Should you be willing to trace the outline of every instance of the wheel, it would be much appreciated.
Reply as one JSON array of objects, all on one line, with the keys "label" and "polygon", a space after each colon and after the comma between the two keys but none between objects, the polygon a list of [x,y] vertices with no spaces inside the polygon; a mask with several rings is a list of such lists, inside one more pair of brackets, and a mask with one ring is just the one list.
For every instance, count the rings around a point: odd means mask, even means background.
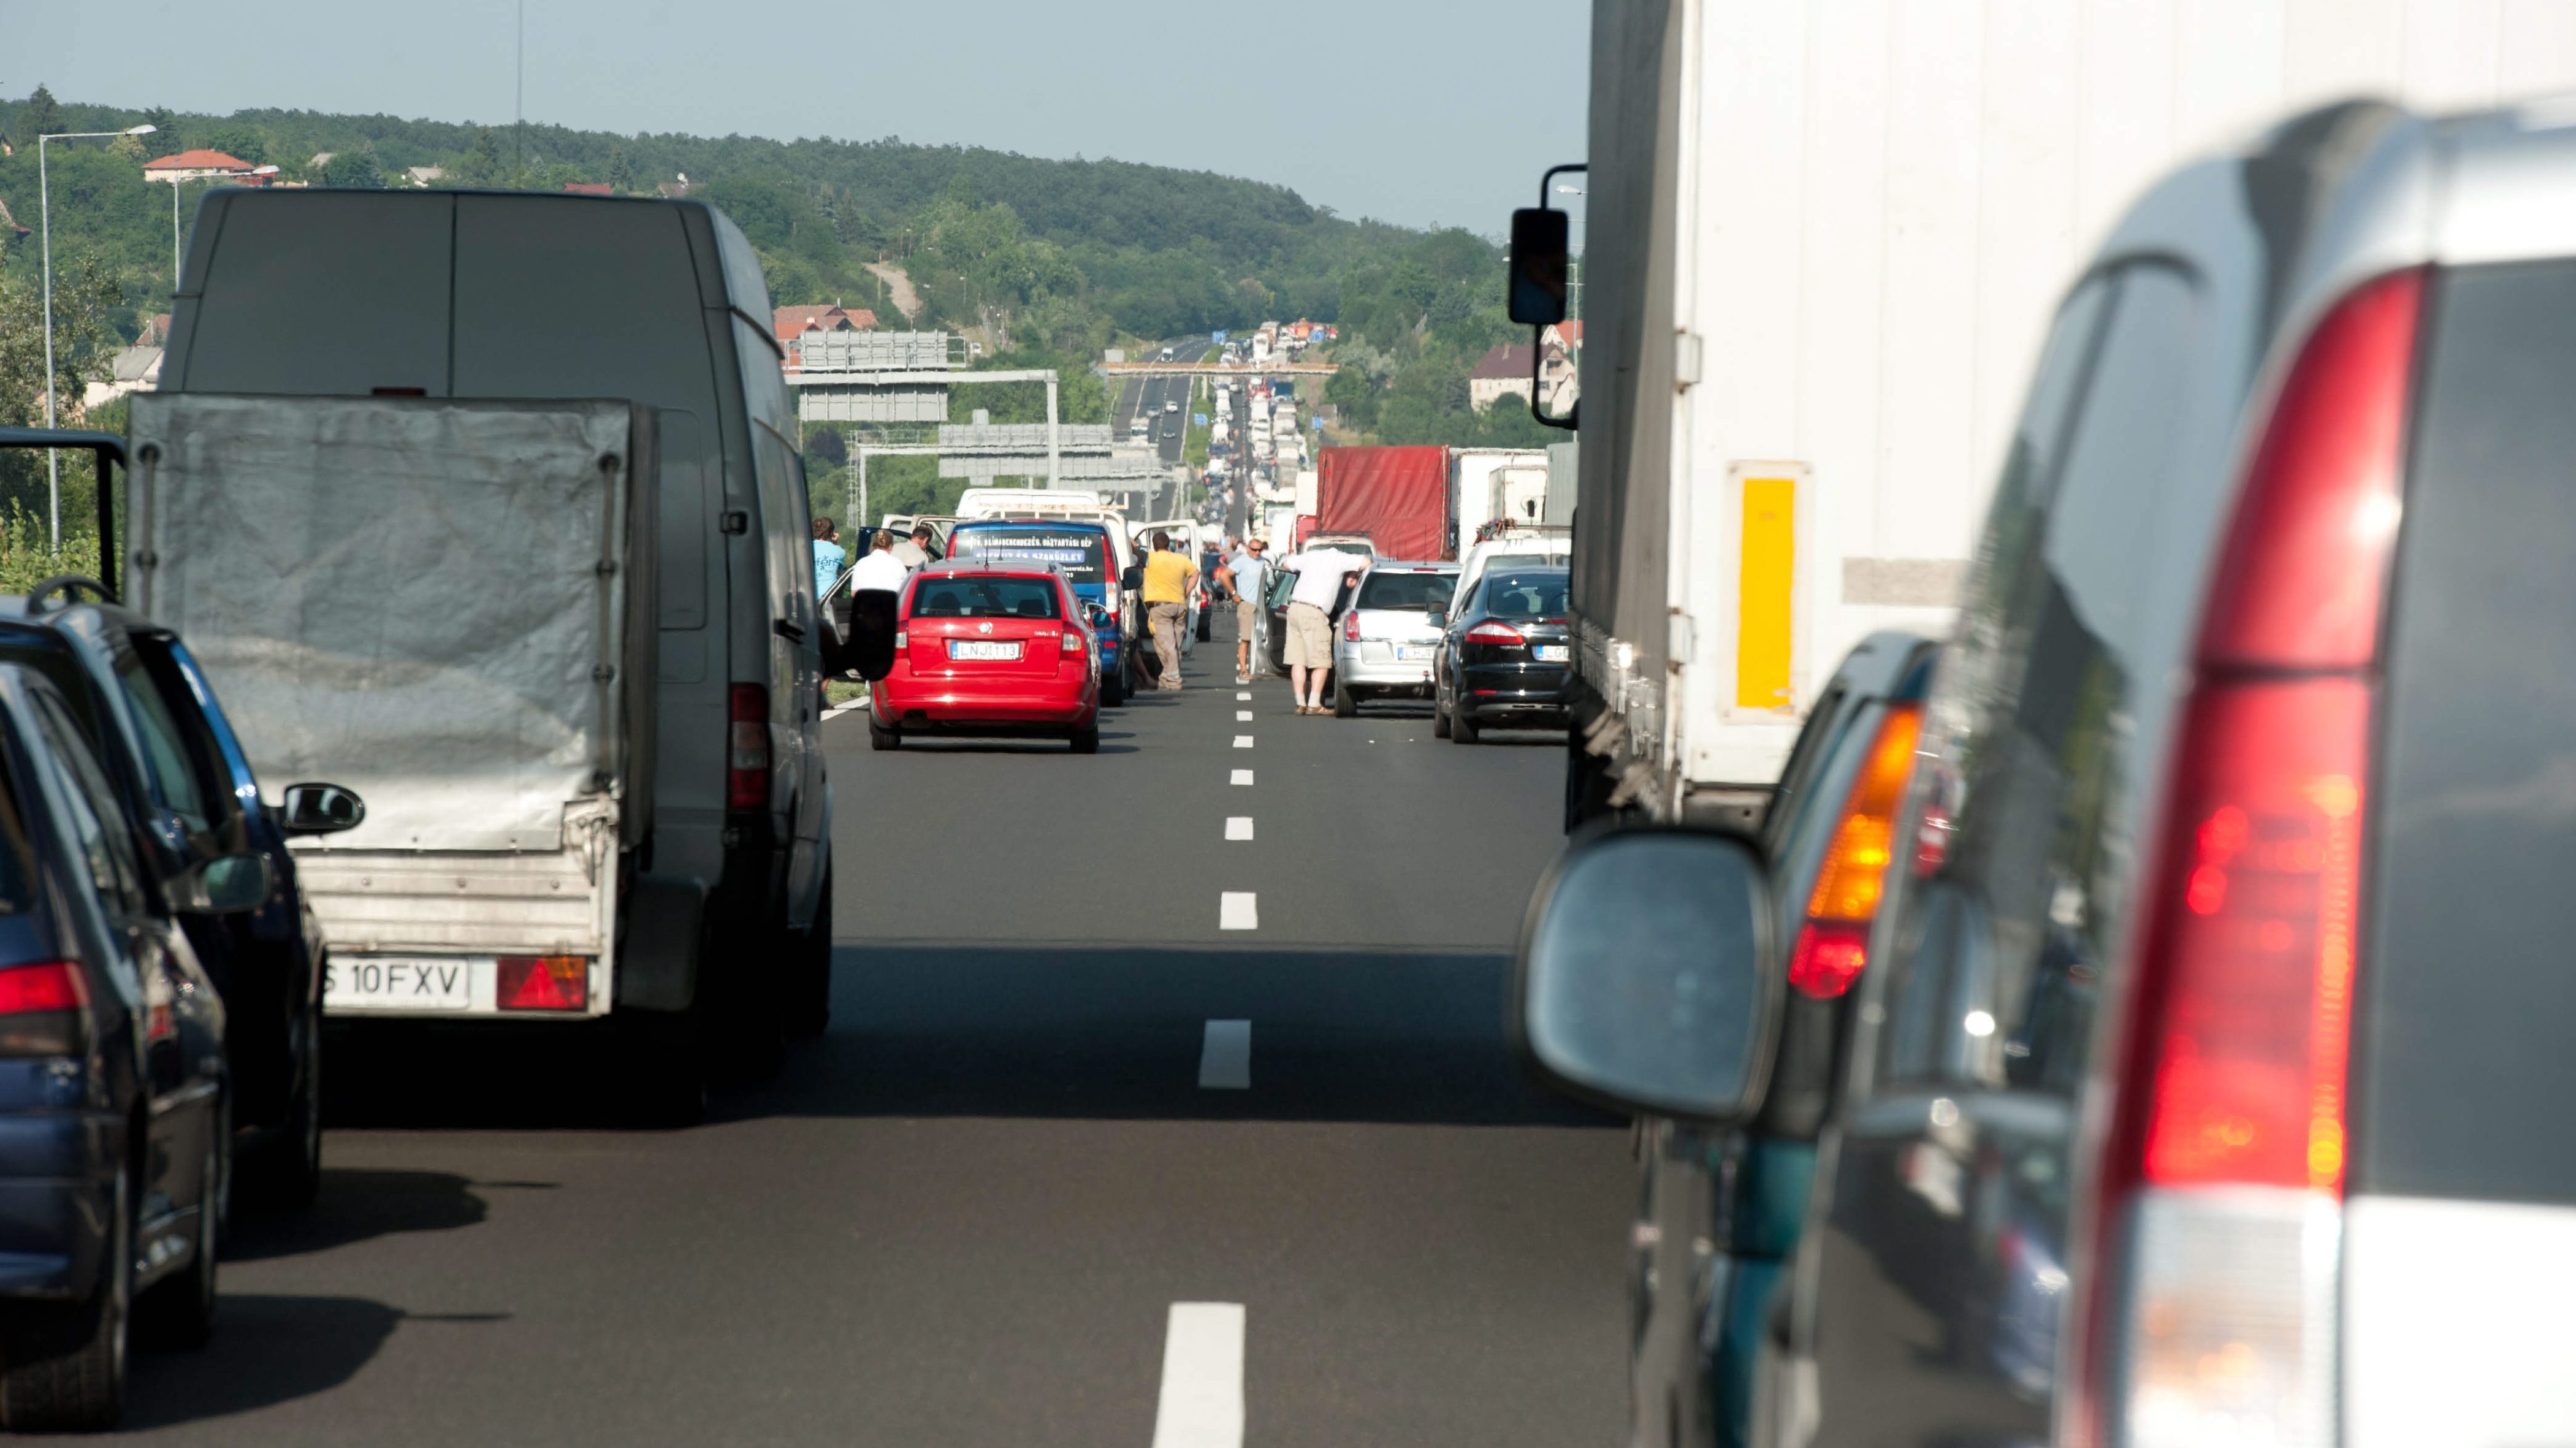
[{"label": "wheel", "polygon": [[899,729],[886,725],[879,720],[872,707],[868,716],[868,730],[871,749],[875,751],[892,751],[900,748],[901,736]]},{"label": "wheel", "polygon": [[1434,706],[1433,732],[1436,738],[1452,738],[1452,721],[1450,711],[1441,702],[1435,692]]},{"label": "wheel", "polygon": [[708,1072],[707,1013],[703,998],[680,1012],[630,1011],[617,1015],[620,1056],[621,1104],[636,1125],[659,1128],[695,1125],[704,1118]]},{"label": "wheel", "polygon": [[1070,745],[1072,753],[1085,755],[1096,754],[1100,743],[1100,732],[1097,722],[1070,735]]},{"label": "wheel", "polygon": [[303,1030],[303,1067],[301,1083],[291,1098],[287,1114],[256,1175],[257,1194],[265,1203],[288,1210],[300,1210],[312,1204],[320,1183],[322,1153],[322,1075],[323,1041],[319,1001],[308,1004]]},{"label": "wheel", "polygon": [[1481,730],[1470,713],[1462,709],[1453,711],[1450,720],[1450,737],[1455,744],[1469,745],[1478,743]]},{"label": "wheel", "polygon": [[93,1297],[62,1314],[42,1311],[12,1329],[0,1347],[0,1427],[12,1431],[102,1431],[115,1425],[123,1408],[134,1263],[130,1168],[120,1165],[113,1184],[110,1223]]},{"label": "wheel", "polygon": [[1358,701],[1346,684],[1337,680],[1334,686],[1333,699],[1333,712],[1336,717],[1346,719],[1356,717],[1358,712]]},{"label": "wheel", "polygon": [[201,1167],[198,1225],[189,1265],[154,1284],[135,1301],[134,1330],[153,1346],[184,1349],[202,1347],[211,1335],[217,1298],[217,1277],[220,1243],[230,1190],[231,1118],[228,1103],[215,1111]]},{"label": "wheel", "polygon": [[1100,685],[1100,702],[1102,707],[1117,707],[1124,704],[1126,697],[1123,662],[1120,667],[1104,672]]},{"label": "wheel", "polygon": [[783,1025],[787,1037],[810,1038],[821,1035],[829,1026],[832,954],[833,865],[827,861],[819,888],[820,894],[812,924],[795,938]]}]

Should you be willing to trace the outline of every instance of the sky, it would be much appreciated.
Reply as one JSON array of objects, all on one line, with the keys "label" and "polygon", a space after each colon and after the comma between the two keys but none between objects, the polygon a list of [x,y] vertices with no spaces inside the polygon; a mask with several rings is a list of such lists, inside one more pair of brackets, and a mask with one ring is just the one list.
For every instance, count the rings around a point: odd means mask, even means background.
[{"label": "sky", "polygon": [[[841,0],[525,0],[525,117],[585,129],[959,143],[1048,157],[1110,157],[1278,182],[1343,215],[1502,234],[1548,164],[1580,158],[1585,134],[1588,8],[1577,0],[1300,0],[1282,5],[1044,0]],[[65,100],[219,113],[269,106],[490,123],[513,116],[513,33],[521,0],[448,0],[428,6],[349,0],[0,0],[0,94],[21,98],[41,82]]]}]

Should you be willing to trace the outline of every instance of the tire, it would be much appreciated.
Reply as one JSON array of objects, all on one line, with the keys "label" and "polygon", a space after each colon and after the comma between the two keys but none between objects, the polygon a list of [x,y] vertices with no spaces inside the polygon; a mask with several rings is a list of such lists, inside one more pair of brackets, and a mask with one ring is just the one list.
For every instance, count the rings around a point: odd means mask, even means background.
[{"label": "tire", "polygon": [[1439,697],[1435,692],[1434,705],[1433,733],[1436,738],[1451,738],[1453,729],[1450,711],[1439,701]]},{"label": "tire", "polygon": [[1346,684],[1337,680],[1334,686],[1333,701],[1333,712],[1335,717],[1345,719],[1357,717],[1358,712],[1358,701]]},{"label": "tire", "polygon": [[130,1168],[120,1164],[114,1181],[111,1218],[96,1292],[64,1316],[46,1310],[12,1329],[0,1346],[0,1427],[12,1431],[102,1431],[115,1426],[121,1415],[125,1393],[134,1259]]},{"label": "tire", "polygon": [[305,1030],[306,1054],[302,1083],[291,1098],[286,1116],[256,1173],[255,1191],[263,1203],[286,1211],[309,1208],[318,1193],[322,1169],[323,1035],[318,1001],[309,1005]]},{"label": "tire", "polygon": [[1453,712],[1450,722],[1450,736],[1453,742],[1462,745],[1472,745],[1479,741],[1481,731],[1471,714],[1462,710]]},{"label": "tire", "polygon": [[153,1347],[184,1349],[200,1348],[210,1339],[216,1305],[219,1252],[231,1181],[231,1120],[228,1106],[219,1106],[210,1127],[202,1170],[198,1226],[191,1263],[147,1289],[135,1300],[133,1331]]},{"label": "tire", "polygon": [[702,999],[681,1012],[630,1011],[618,1018],[620,1098],[626,1116],[636,1125],[655,1129],[691,1126],[704,1120],[708,1077],[708,1051],[705,1003]]},{"label": "tire", "polygon": [[901,734],[899,729],[882,724],[871,706],[868,718],[868,730],[871,750],[881,752],[899,749],[901,744]]},{"label": "tire", "polygon": [[1083,755],[1097,754],[1100,743],[1100,730],[1096,723],[1091,726],[1074,732],[1070,737],[1070,748],[1073,753]]},{"label": "tire", "polygon": [[1125,703],[1126,693],[1123,660],[1120,668],[1104,673],[1100,683],[1100,703],[1102,707],[1119,707]]},{"label": "tire", "polygon": [[824,1034],[831,1019],[832,919],[834,866],[826,863],[816,912],[810,927],[795,938],[791,977],[784,1010],[783,1030],[789,1038],[808,1039]]}]

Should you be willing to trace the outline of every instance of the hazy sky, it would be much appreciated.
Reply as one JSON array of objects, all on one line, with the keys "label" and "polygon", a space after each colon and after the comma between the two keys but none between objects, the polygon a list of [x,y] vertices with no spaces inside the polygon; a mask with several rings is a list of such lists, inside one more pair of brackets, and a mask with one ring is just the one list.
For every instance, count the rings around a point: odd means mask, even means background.
[{"label": "hazy sky", "polygon": [[[1501,233],[1547,164],[1580,158],[1584,128],[1588,7],[1574,0],[1294,0],[1290,3],[1067,3],[1063,0],[843,0],[526,0],[526,118],[582,128],[953,142],[1046,156],[1112,157],[1281,182],[1343,214]],[[512,117],[514,0],[448,0],[431,6],[339,0],[0,0],[0,94],[20,98],[41,81],[66,100],[219,112],[259,106],[495,122]]]}]

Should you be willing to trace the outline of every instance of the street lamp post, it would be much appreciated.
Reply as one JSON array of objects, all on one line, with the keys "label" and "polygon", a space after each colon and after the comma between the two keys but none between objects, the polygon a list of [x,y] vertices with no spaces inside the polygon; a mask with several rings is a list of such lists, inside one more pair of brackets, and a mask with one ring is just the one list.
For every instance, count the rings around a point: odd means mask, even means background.
[{"label": "street lamp post", "polygon": [[[157,127],[147,123],[120,132],[62,133],[38,136],[40,171],[40,209],[46,405],[46,427],[56,427],[57,408],[53,318],[51,300],[49,183],[45,145],[55,139],[111,138],[123,135],[139,136],[154,133]],[[47,449],[49,492],[49,546],[52,553],[60,553],[59,518],[59,471],[57,450]]]}]

